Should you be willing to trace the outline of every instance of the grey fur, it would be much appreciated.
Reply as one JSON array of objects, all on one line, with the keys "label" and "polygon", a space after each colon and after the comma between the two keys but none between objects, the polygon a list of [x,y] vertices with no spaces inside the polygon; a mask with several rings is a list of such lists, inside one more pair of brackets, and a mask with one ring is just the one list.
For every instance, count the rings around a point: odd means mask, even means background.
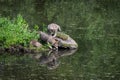
[{"label": "grey fur", "polygon": [[61,30],[60,26],[54,23],[52,23],[48,25],[48,33],[54,37],[56,37],[57,32],[60,31],[61,31]]}]

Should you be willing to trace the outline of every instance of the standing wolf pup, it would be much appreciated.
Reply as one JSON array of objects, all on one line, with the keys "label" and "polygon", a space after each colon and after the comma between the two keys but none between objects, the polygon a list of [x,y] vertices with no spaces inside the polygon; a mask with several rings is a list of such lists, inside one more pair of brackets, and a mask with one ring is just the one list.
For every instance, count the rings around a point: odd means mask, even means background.
[{"label": "standing wolf pup", "polygon": [[60,26],[54,23],[52,23],[48,25],[48,33],[54,37],[56,37],[58,31],[62,31],[61,30]]},{"label": "standing wolf pup", "polygon": [[53,46],[54,46],[57,51],[58,49],[58,40],[57,39],[53,39],[51,38],[54,37],[52,38],[55,38],[57,34],[58,31],[62,31],[61,30],[60,26],[54,23],[50,23],[52,24],[49,24],[47,30],[48,28],[48,33],[49,35],[53,36],[50,38],[49,38],[47,42],[51,42]]}]

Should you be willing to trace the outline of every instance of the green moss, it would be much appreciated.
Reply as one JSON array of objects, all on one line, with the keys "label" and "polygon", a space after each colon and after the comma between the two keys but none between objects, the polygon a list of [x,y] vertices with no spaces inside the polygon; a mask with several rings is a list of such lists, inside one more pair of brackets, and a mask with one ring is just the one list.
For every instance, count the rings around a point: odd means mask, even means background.
[{"label": "green moss", "polygon": [[74,44],[72,44],[62,43],[61,47],[62,46],[63,47],[67,47],[74,46],[78,47],[77,43],[76,45]]},{"label": "green moss", "polygon": [[60,38],[64,40],[67,40],[69,36],[67,34],[60,32],[58,32],[56,36],[56,37]]},{"label": "green moss", "polygon": [[64,44],[61,46],[65,47],[69,47],[71,45],[69,44]]}]

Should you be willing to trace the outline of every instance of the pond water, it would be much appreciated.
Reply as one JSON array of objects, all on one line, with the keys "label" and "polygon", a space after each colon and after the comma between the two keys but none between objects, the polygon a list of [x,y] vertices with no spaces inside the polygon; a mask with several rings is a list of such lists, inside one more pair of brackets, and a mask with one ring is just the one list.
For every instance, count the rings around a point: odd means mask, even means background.
[{"label": "pond water", "polygon": [[79,46],[77,50],[70,50],[72,51],[66,50],[61,50],[58,52],[51,51],[49,55],[46,55],[47,52],[42,53],[43,55],[39,54],[11,55],[7,53],[4,53],[0,55],[0,80],[120,80],[120,46],[120,14],[120,1],[116,0],[0,0],[0,16],[10,17],[13,18],[17,16],[17,14],[21,14],[29,24],[32,28],[35,24],[39,26],[42,31],[44,27],[45,27],[50,23],[54,22],[60,25],[62,29],[62,31],[68,34],[77,42]]}]

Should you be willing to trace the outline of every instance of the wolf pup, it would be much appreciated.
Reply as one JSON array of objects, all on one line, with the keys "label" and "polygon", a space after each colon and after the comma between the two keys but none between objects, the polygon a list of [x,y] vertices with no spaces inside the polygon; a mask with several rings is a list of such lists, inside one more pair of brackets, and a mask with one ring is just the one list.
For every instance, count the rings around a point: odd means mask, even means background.
[{"label": "wolf pup", "polygon": [[48,25],[48,33],[54,37],[56,37],[58,31],[62,31],[61,30],[60,26],[54,23],[52,23]]}]

